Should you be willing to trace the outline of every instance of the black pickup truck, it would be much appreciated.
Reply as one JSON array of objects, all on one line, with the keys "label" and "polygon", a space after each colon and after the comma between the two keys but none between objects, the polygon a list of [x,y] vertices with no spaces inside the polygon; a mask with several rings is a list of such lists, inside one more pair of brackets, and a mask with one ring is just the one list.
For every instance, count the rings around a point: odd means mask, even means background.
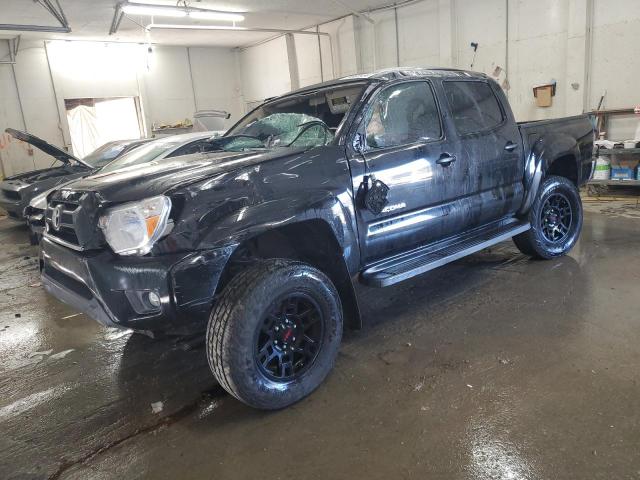
[{"label": "black pickup truck", "polygon": [[588,116],[517,124],[502,89],[483,74],[445,69],[396,69],[363,76],[355,76],[308,87],[268,101],[245,116],[225,136],[212,141],[210,152],[162,160],[126,171],[79,180],[49,195],[41,262],[43,286],[52,294],[106,325],[154,333],[206,331],[207,356],[213,373],[222,386],[241,401],[260,409],[282,408],[306,396],[320,384],[332,368],[345,326],[361,326],[354,281],[377,287],[392,285],[512,237],[521,252],[544,259],[566,254],[578,240],[583,218],[578,188],[592,173],[593,128]]}]

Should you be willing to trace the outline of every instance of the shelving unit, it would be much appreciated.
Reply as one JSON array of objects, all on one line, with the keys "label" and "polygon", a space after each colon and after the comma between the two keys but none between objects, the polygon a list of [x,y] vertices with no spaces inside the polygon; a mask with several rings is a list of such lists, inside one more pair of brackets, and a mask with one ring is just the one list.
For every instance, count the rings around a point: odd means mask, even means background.
[{"label": "shelving unit", "polygon": [[597,131],[599,136],[600,132],[607,131],[607,121],[610,116],[622,115],[626,115],[630,116],[635,114],[634,108],[619,108],[621,109],[616,109],[600,110],[588,112],[591,115],[595,116],[597,120]]},{"label": "shelving unit", "polygon": [[640,180],[589,180],[588,184],[592,185],[615,186],[640,186]]},{"label": "shelving unit", "polygon": [[597,154],[600,156],[628,155],[631,156],[636,155],[640,155],[640,148],[633,148],[629,149],[625,148],[607,149],[603,148],[598,148]]},{"label": "shelving unit", "polygon": [[[611,149],[600,148],[596,151],[598,156],[640,156],[640,148],[627,149],[623,148]],[[618,180],[614,179],[604,180],[596,180],[592,179],[587,183],[591,185],[616,186],[640,186],[640,180]]]}]

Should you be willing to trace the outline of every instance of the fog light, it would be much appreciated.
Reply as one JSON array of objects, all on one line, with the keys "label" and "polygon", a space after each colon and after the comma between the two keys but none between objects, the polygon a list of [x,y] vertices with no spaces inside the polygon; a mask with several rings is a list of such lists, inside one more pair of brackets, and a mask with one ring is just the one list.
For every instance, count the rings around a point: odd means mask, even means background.
[{"label": "fog light", "polygon": [[138,290],[125,290],[125,294],[131,306],[136,313],[140,315],[146,315],[159,312],[161,311],[161,299],[159,293],[154,291]]},{"label": "fog light", "polygon": [[161,303],[161,302],[160,298],[158,294],[154,292],[149,292],[147,296],[147,300],[150,305],[154,307],[160,307]]}]

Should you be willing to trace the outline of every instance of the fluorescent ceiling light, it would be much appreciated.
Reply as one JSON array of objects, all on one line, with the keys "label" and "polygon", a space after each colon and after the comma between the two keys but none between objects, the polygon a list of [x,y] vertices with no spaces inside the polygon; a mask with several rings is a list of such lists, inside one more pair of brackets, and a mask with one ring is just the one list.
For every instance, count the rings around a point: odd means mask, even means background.
[{"label": "fluorescent ceiling light", "polygon": [[125,13],[135,15],[161,16],[172,17],[186,17],[187,13],[185,10],[172,7],[167,7],[148,5],[125,5],[121,8]]},{"label": "fluorescent ceiling light", "polygon": [[179,18],[189,17],[194,19],[203,20],[215,20],[235,22],[240,22],[244,20],[244,16],[236,13],[199,9],[187,8],[170,6],[139,4],[124,4],[122,10],[127,14],[151,16],[159,16]]},{"label": "fluorescent ceiling light", "polygon": [[237,30],[244,31],[249,29],[244,27],[228,26],[201,25],[177,24],[154,24],[147,25],[146,29],[182,29],[205,30]]},{"label": "fluorescent ceiling light", "polygon": [[188,14],[191,18],[197,19],[210,20],[219,20],[224,21],[239,22],[244,21],[244,16],[239,14],[223,12],[213,11],[199,11],[190,10]]}]

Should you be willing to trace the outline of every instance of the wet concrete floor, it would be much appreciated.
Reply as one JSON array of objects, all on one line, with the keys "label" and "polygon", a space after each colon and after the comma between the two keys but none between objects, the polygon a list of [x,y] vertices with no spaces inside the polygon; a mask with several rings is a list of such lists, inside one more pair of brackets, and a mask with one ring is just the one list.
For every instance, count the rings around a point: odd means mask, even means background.
[{"label": "wet concrete floor", "polygon": [[111,478],[196,479],[315,478],[590,479],[640,479],[640,218],[624,205],[612,211],[588,206],[582,239],[568,257],[551,261],[530,261],[508,242],[401,285],[381,290],[361,288],[366,327],[347,334],[334,372],[313,395],[285,411],[266,413],[252,410],[225,394],[212,380],[199,342],[180,340],[155,341],[129,332],[106,329],[47,296],[38,283],[36,250],[28,245],[25,230],[3,219],[0,228],[0,479],[104,479]]}]

